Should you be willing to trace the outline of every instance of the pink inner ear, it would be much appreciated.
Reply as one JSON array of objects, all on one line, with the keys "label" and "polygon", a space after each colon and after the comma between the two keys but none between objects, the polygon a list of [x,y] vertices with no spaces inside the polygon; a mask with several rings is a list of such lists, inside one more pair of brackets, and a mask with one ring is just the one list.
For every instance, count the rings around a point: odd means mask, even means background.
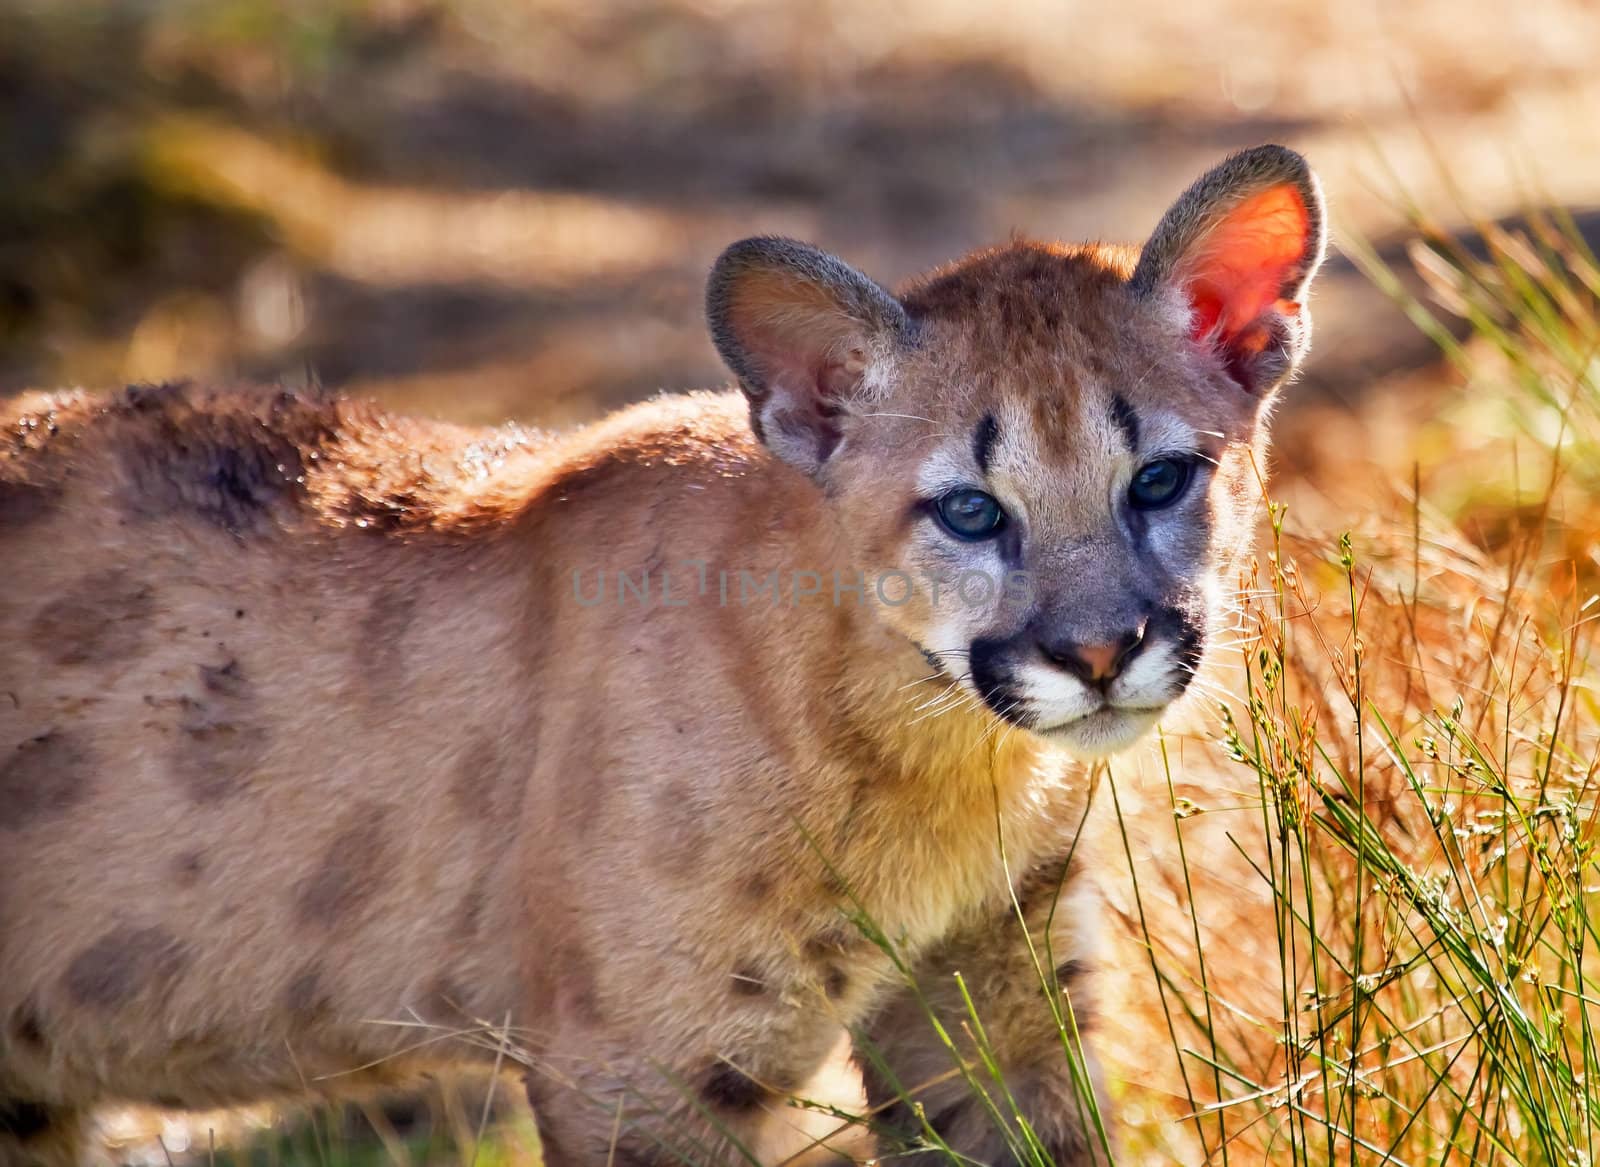
[{"label": "pink inner ear", "polygon": [[1298,305],[1283,299],[1286,283],[1303,264],[1310,234],[1310,216],[1299,190],[1290,183],[1257,194],[1239,204],[1218,221],[1190,255],[1184,258],[1177,273],[1195,313],[1193,333],[1197,340],[1211,337],[1226,346],[1247,338],[1269,307],[1286,314],[1298,312]]}]

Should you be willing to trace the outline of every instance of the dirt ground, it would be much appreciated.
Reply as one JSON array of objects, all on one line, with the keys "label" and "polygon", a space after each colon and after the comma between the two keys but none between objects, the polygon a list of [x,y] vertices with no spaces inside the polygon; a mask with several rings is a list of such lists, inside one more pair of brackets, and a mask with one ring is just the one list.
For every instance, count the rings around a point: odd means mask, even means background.
[{"label": "dirt ground", "polygon": [[[1600,7],[1577,0],[1382,0],[1091,4],[733,0],[463,0],[109,1],[0,0],[0,396],[27,388],[187,377],[314,382],[452,420],[569,426],[651,393],[724,383],[700,317],[703,274],[721,247],[745,234],[792,233],[833,249],[887,284],[1014,231],[1045,238],[1140,239],[1189,180],[1230,149],[1274,139],[1304,150],[1323,175],[1339,238],[1371,240],[1399,266],[1415,211],[1453,231],[1551,202],[1594,224],[1600,201]],[[1455,437],[1437,438],[1438,406],[1449,387],[1430,346],[1346,258],[1334,257],[1313,302],[1318,334],[1309,370],[1281,414],[1281,474],[1305,511],[1339,515],[1371,466],[1403,475],[1423,447],[1447,456]],[[1137,1028],[1151,1003],[1125,987],[1109,1059],[1119,1095],[1136,1099],[1125,1116],[1149,1162],[1192,1160],[1193,1141],[1171,1124],[1173,1083],[1163,1034]],[[1222,837],[1239,819],[1212,815],[1194,846],[1218,861],[1193,890],[1220,942],[1250,952],[1251,880]],[[1148,757],[1117,767],[1136,858],[1158,865],[1174,837],[1167,789]],[[1237,794],[1200,735],[1175,743],[1183,796],[1213,809]],[[1107,888],[1114,926],[1129,925],[1126,888]],[[1157,885],[1185,927],[1188,893]],[[1140,959],[1125,934],[1119,959]]]}]

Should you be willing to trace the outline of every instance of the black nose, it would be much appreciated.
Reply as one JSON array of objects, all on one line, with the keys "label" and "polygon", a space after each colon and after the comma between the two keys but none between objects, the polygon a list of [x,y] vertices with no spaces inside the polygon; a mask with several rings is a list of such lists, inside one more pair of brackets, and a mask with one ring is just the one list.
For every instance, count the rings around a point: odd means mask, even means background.
[{"label": "black nose", "polygon": [[1041,638],[1040,647],[1047,659],[1071,673],[1086,684],[1102,688],[1116,677],[1143,645],[1146,625],[1142,624],[1137,628],[1129,630],[1114,638],[1092,642],[1079,642]]}]

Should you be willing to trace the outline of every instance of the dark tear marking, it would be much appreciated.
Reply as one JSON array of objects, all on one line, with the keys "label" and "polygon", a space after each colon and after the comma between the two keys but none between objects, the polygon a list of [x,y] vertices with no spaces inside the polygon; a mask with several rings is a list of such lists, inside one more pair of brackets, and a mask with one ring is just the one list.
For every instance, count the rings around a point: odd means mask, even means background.
[{"label": "dark tear marking", "polygon": [[387,853],[385,814],[382,808],[367,806],[346,817],[346,826],[335,836],[315,873],[300,882],[296,898],[296,915],[302,922],[332,928],[359,910],[379,888]]},{"label": "dark tear marking", "polygon": [[1121,433],[1130,452],[1137,452],[1140,444],[1140,428],[1137,413],[1126,399],[1119,393],[1113,395],[1111,401],[1111,417]]},{"label": "dark tear marking", "polygon": [[993,453],[998,437],[998,423],[992,414],[986,414],[980,422],[974,435],[973,446],[975,460],[981,472],[985,475],[989,473]]},{"label": "dark tear marking", "polygon": [[85,798],[90,788],[91,757],[75,736],[52,731],[22,743],[7,757],[0,758],[0,828],[20,829],[33,823],[65,813]]},{"label": "dark tear marking", "polygon": [[[1003,565],[1008,573],[1021,571],[1023,566],[1022,545],[1022,530],[1020,524],[1008,521],[1000,530],[995,540]],[[998,582],[1000,590],[997,596],[1003,597],[1007,581],[1003,579]]]},{"label": "dark tear marking", "polygon": [[46,658],[59,665],[107,664],[137,655],[155,615],[153,589],[119,569],[88,576],[43,608],[30,626],[30,641]]},{"label": "dark tear marking", "polygon": [[137,928],[124,926],[107,933],[93,945],[78,954],[67,968],[62,982],[67,992],[78,1004],[109,1009],[123,1004],[149,985],[165,986],[184,970],[190,959],[188,947],[160,926]]},{"label": "dark tear marking", "polygon": [[720,1061],[709,1071],[702,1089],[702,1095],[710,1106],[716,1109],[734,1112],[747,1112],[757,1108],[770,1100],[772,1096],[769,1090],[732,1065]]},{"label": "dark tear marking", "polygon": [[53,511],[60,502],[62,492],[57,488],[22,482],[0,480],[0,533],[18,530],[42,518]]}]

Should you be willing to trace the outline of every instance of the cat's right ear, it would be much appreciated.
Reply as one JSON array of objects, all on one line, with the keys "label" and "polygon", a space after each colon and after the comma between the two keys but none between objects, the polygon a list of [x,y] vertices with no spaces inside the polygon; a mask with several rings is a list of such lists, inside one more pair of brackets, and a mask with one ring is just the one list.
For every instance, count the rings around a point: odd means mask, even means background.
[{"label": "cat's right ear", "polygon": [[839,259],[810,245],[777,237],[755,237],[728,247],[713,267],[707,290],[707,313],[713,342],[750,399],[752,427],[772,453],[809,474],[818,474],[847,434],[852,414],[871,404],[892,380],[896,357],[909,328],[905,310],[889,292]]},{"label": "cat's right ear", "polygon": [[1188,309],[1193,341],[1216,357],[1233,381],[1264,402],[1293,372],[1310,344],[1310,316],[1304,305],[1308,287],[1326,252],[1325,216],[1319,184],[1303,156],[1282,146],[1269,145],[1238,152],[1195,182],[1169,210],[1146,245],[1130,282],[1137,295],[1173,295]]}]

